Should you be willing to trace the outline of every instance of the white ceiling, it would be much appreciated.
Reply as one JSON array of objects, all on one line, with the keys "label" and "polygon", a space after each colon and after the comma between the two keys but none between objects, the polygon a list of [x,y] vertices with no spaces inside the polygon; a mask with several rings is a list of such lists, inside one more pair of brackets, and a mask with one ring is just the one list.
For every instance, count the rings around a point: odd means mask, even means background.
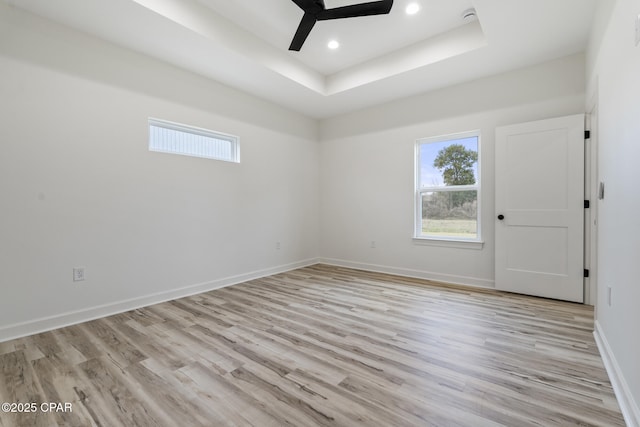
[{"label": "white ceiling", "polygon": [[[463,11],[472,7],[471,0],[426,1],[421,3],[430,5],[420,15],[408,16],[404,13],[405,6],[414,0],[396,0],[392,12],[388,15],[318,22],[314,27],[300,52],[291,55],[313,69],[325,75],[329,75],[429,38],[465,24],[460,16]],[[288,47],[302,17],[303,11],[291,0],[256,1],[252,0],[197,0],[234,23],[274,46],[282,48]],[[331,8],[364,2],[368,0],[325,0],[325,6]],[[327,42],[333,38],[341,42],[341,48],[334,51],[327,49]]]},{"label": "white ceiling", "polygon": [[[287,51],[303,12],[290,0],[4,0],[8,3],[112,42],[163,60],[315,118],[326,118],[373,105],[584,51],[586,45],[596,0],[413,0],[422,6],[417,15],[409,16],[403,11],[410,0],[395,0],[391,14],[317,22],[300,52]],[[327,8],[359,3],[366,0],[325,0]],[[475,7],[479,20],[471,22],[463,22],[462,11]],[[325,46],[331,38],[342,43],[339,49],[332,51]]]}]

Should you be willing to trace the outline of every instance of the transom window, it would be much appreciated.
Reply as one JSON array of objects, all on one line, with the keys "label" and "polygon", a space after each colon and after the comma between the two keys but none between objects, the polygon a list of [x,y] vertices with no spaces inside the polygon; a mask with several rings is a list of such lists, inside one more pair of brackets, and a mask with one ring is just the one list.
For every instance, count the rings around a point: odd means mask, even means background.
[{"label": "transom window", "polygon": [[427,239],[471,241],[480,241],[480,222],[479,195],[480,191],[479,174],[479,145],[480,135],[478,131],[437,137],[420,139],[416,144],[416,216],[415,237]]},{"label": "transom window", "polygon": [[212,159],[239,163],[239,144],[238,137],[209,130],[162,120],[149,118],[149,150],[159,152]]}]

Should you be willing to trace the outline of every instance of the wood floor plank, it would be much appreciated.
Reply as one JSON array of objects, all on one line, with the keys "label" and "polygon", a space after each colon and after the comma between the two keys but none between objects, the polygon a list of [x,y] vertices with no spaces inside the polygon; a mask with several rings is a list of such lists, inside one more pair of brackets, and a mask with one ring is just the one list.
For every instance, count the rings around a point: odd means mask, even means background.
[{"label": "wood floor plank", "polygon": [[200,401],[192,390],[186,389],[174,380],[171,372],[163,371],[159,374],[152,371],[142,364],[132,364],[125,370],[134,384],[144,383],[146,387],[137,389],[137,396],[145,407],[153,406],[154,410],[159,416],[157,420],[157,425],[207,425],[218,425],[224,420],[216,413],[214,409]]},{"label": "wood floor plank", "polygon": [[[0,360],[1,374],[0,379],[4,386],[3,390],[2,403],[30,404],[33,403],[40,404],[39,397],[44,394],[34,371],[23,351],[16,351],[14,352],[0,355]],[[17,412],[2,412],[0,415],[6,425],[29,426],[44,426],[55,424],[51,413],[47,412],[38,411],[36,405],[36,411],[29,407],[29,410],[21,410],[18,406]]]},{"label": "wood floor plank", "polygon": [[72,368],[67,364],[67,360],[73,360],[67,358],[65,353],[60,353],[61,357],[55,354],[50,357],[43,358],[32,361],[32,366],[42,388],[42,393],[44,402],[53,402],[70,403],[74,410],[68,411],[52,412],[58,425],[67,425],[78,426],[83,425],[83,421],[91,416],[82,405],[78,396],[74,388],[79,379]]},{"label": "wood floor plank", "polygon": [[67,402],[73,405],[73,412],[0,413],[0,427],[69,425],[74,426],[377,426],[544,427],[585,426],[611,427],[625,426],[592,334],[593,310],[589,306],[322,265],[315,265],[41,334],[0,343],[0,400],[8,402]]},{"label": "wood floor plank", "polygon": [[105,420],[111,420],[104,425],[145,426],[162,425],[161,420],[153,409],[135,397],[133,390],[129,388],[127,383],[122,377],[126,374],[113,358],[107,357],[95,358],[79,365],[97,392],[84,403],[91,408],[91,412],[95,414],[101,414]]}]

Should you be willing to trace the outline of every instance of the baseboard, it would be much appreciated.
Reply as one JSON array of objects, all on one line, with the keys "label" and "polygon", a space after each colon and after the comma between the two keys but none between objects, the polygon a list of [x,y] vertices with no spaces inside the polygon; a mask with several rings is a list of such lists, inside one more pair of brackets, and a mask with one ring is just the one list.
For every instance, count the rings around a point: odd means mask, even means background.
[{"label": "baseboard", "polygon": [[594,336],[604,364],[623,415],[628,427],[640,427],[640,410],[637,402],[634,400],[627,382],[624,377],[618,364],[614,354],[598,321],[596,320],[595,325]]},{"label": "baseboard", "polygon": [[226,287],[252,280],[316,264],[318,260],[314,258],[292,263],[210,281],[181,288],[135,298],[127,300],[84,309],[6,326],[0,328],[0,342],[6,341],[56,329],[128,311],[139,308]]},{"label": "baseboard", "polygon": [[343,267],[390,274],[407,277],[424,279],[434,281],[452,284],[491,289],[495,289],[493,280],[431,272],[422,270],[418,270],[366,263],[336,259],[328,258],[320,258],[318,261],[319,263]]}]

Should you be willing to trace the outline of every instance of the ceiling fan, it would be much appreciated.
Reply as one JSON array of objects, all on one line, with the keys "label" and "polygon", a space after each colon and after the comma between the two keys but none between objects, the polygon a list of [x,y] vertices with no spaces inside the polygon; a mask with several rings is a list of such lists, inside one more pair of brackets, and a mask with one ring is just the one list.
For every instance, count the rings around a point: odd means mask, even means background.
[{"label": "ceiling fan", "polygon": [[328,9],[325,8],[324,0],[291,0],[304,11],[304,14],[290,46],[288,50],[299,51],[317,21],[347,18],[385,14],[388,14],[392,8],[393,0],[380,0]]}]

